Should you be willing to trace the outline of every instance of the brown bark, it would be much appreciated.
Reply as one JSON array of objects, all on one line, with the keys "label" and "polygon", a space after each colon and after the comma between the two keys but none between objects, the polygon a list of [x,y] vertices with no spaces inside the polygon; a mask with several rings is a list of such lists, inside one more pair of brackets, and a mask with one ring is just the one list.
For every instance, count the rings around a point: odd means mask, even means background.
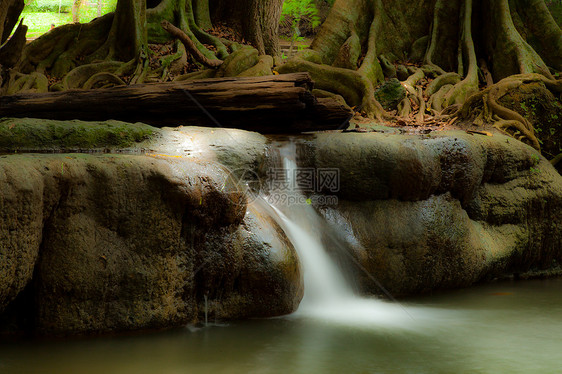
[{"label": "brown bark", "polygon": [[261,24],[262,39],[263,39],[265,53],[271,55],[275,56],[280,54],[280,51],[278,35],[279,22],[280,22],[283,0],[263,0],[258,2],[259,16],[259,21]]},{"label": "brown bark", "polygon": [[189,82],[179,82],[124,86],[95,90],[73,90],[61,92],[38,94],[24,94],[0,97],[0,117],[28,117],[63,120],[77,119],[86,120],[103,120],[114,119],[132,122],[138,121],[157,126],[197,125],[238,128],[266,133],[284,133],[345,128],[351,113],[337,102],[331,99],[318,101],[311,93],[313,83],[308,73],[299,73],[266,77],[209,79]]},{"label": "brown bark", "polygon": [[261,54],[279,55],[280,51],[278,37],[278,29],[283,2],[283,0],[210,0],[213,23],[218,22],[227,23],[241,33],[244,38],[255,46]]}]

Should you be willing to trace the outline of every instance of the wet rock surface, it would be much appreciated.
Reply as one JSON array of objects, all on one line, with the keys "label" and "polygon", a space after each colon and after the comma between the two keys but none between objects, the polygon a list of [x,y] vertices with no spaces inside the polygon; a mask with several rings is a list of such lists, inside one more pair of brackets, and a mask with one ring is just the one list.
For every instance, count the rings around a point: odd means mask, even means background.
[{"label": "wet rock surface", "polygon": [[[155,148],[147,145],[133,150],[133,154],[13,154],[0,156],[0,207],[0,258],[0,309],[5,311],[0,319],[3,330],[16,331],[24,329],[41,334],[76,334],[166,328],[204,321],[205,310],[204,297],[208,296],[211,316],[223,319],[279,316],[294,311],[302,295],[302,279],[295,251],[276,224],[260,216],[259,209],[250,206],[235,180],[214,159],[190,156],[178,157],[165,149],[153,154]],[[241,164],[253,158],[250,153],[242,160]]]},{"label": "wet rock surface", "polygon": [[[281,163],[274,149],[283,139],[269,139],[256,133],[237,130],[188,127],[153,129],[138,125],[110,124],[111,138],[96,132],[96,149],[112,153],[73,153],[83,146],[72,143],[73,123],[51,123],[50,135],[55,143],[26,148],[20,137],[16,147],[42,153],[16,154],[7,143],[0,158],[0,310],[0,324],[5,332],[25,329],[46,334],[94,333],[164,328],[202,322],[206,313],[210,321],[283,315],[295,311],[303,295],[302,273],[294,248],[263,206],[246,191],[246,183],[256,181],[263,187],[270,167]],[[337,197],[337,203],[315,206],[326,220],[331,234],[340,238],[349,252],[345,261],[362,293],[382,295],[380,285],[395,297],[469,285],[482,280],[529,271],[555,268],[562,259],[562,177],[533,149],[504,135],[484,136],[453,130],[413,136],[390,131],[384,132],[309,135],[297,140],[300,167],[339,170],[337,189],[323,189],[317,195]],[[24,119],[0,123],[0,131],[9,131],[28,122]],[[79,123],[79,131],[89,131],[94,124]],[[127,145],[114,141],[122,133]]]},{"label": "wet rock surface", "polygon": [[486,136],[472,135],[459,131],[448,131],[419,136],[407,136],[391,134],[343,134],[336,138],[322,134],[317,136],[315,144],[315,166],[321,168],[330,166],[340,169],[340,189],[336,194],[339,198],[338,205],[320,208],[324,216],[335,225],[343,227],[352,252],[360,265],[354,272],[363,292],[381,294],[382,290],[373,279],[377,279],[393,296],[406,295],[439,289],[467,286],[480,280],[537,269],[554,268],[562,259],[562,178],[547,160],[543,158],[531,147],[502,135]]}]

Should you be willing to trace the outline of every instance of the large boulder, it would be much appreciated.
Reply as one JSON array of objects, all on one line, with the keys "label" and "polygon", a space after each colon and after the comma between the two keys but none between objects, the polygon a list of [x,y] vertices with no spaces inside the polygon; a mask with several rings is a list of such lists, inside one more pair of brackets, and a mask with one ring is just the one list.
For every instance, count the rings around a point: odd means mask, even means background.
[{"label": "large boulder", "polygon": [[322,214],[334,225],[338,226],[359,266],[355,272],[362,289],[369,293],[383,293],[377,281],[395,296],[469,285],[486,278],[555,267],[562,259],[562,178],[549,163],[532,148],[509,137],[497,134],[493,136],[471,135],[458,130],[422,135],[407,135],[372,133],[365,134],[317,135],[314,142],[307,142],[308,153],[313,155],[315,168],[336,168],[340,170],[339,191],[323,193],[335,195],[339,200],[337,205],[319,207]]},{"label": "large boulder", "polygon": [[[217,161],[229,148],[222,147],[211,156],[186,152],[189,146],[208,150],[210,145],[203,143],[207,132],[195,130],[189,135],[170,130],[158,130],[144,144],[127,144],[129,154],[13,154],[0,156],[0,259],[0,310],[6,310],[0,319],[10,329],[28,328],[46,334],[98,333],[112,331],[165,328],[203,321],[206,312],[214,318],[242,318],[278,316],[295,311],[302,296],[302,278],[295,251],[279,227],[253,204],[248,205],[246,196],[230,172]],[[232,169],[253,162],[258,152],[249,150],[244,146],[230,159]],[[182,147],[183,156],[179,157],[162,146],[158,147],[172,132],[182,141],[172,145]],[[60,127],[69,130],[63,123],[52,123],[61,135]],[[226,138],[230,148],[237,149],[232,137]],[[91,130],[87,124],[80,123],[78,128]],[[265,148],[258,140],[255,147]]]}]

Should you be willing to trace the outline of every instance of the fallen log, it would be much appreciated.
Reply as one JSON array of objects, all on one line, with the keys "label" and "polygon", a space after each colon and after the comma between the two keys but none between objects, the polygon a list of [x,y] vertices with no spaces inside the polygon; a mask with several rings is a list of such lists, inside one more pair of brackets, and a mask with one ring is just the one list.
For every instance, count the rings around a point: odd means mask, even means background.
[{"label": "fallen log", "polygon": [[183,125],[210,126],[236,128],[267,133],[289,133],[346,128],[351,112],[333,99],[316,99],[311,93],[313,82],[307,72],[274,76],[243,78],[219,78],[194,81],[145,84],[90,90],[75,90],[47,93],[31,93],[0,97],[0,117],[26,117],[63,120],[79,119],[92,121],[113,119],[129,122],[141,122],[158,127]]}]

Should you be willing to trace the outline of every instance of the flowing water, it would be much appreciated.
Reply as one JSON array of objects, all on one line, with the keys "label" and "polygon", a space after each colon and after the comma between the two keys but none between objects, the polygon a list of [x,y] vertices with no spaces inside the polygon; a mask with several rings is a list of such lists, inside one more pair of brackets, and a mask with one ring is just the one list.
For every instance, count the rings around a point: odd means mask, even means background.
[{"label": "flowing water", "polygon": [[[327,252],[320,227],[325,224],[310,205],[270,207],[263,198],[257,201],[276,218],[295,246],[304,269],[305,293],[298,311],[290,316],[272,319],[247,321],[197,328],[191,327],[153,334],[121,337],[92,338],[79,340],[45,340],[0,342],[0,374],[25,373],[65,374],[114,373],[124,374],[231,373],[561,373],[562,329],[562,279],[519,282],[501,282],[411,299],[406,302],[389,302],[358,296]],[[287,171],[296,168],[293,145],[280,149]]]},{"label": "flowing water", "polygon": [[[338,245],[333,238],[325,236],[322,230],[325,224],[315,210],[311,204],[289,204],[273,208],[277,214],[273,214],[295,247],[304,272],[304,296],[294,317],[307,317],[346,325],[363,326],[378,326],[382,328],[411,328],[414,320],[418,323],[423,320],[425,324],[438,323],[445,317],[435,310],[428,311],[422,308],[404,308],[400,303],[390,303],[372,298],[361,297],[356,294],[342,272],[324,248],[326,244],[334,247]],[[290,186],[296,186],[295,175],[294,171],[298,168],[296,147],[295,143],[289,142],[278,147]],[[307,199],[299,199],[294,196],[293,201],[304,201]],[[294,195],[300,195],[301,191],[293,190]],[[332,226],[332,230],[338,229]]]},{"label": "flowing water", "polygon": [[419,308],[430,314],[435,310],[437,322],[427,323],[413,313],[409,329],[401,329],[379,323],[351,325],[307,316],[236,322],[223,326],[212,326],[200,329],[186,328],[147,335],[62,341],[32,341],[0,343],[0,374],[101,374],[258,373],[508,373],[562,373],[561,355],[562,344],[562,279],[544,280],[496,283],[409,300],[402,306],[407,310]]}]

